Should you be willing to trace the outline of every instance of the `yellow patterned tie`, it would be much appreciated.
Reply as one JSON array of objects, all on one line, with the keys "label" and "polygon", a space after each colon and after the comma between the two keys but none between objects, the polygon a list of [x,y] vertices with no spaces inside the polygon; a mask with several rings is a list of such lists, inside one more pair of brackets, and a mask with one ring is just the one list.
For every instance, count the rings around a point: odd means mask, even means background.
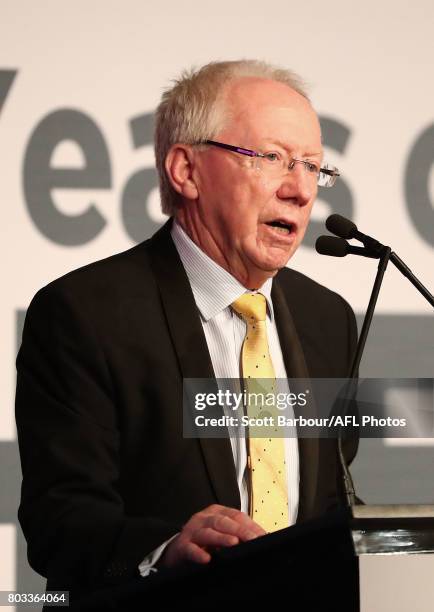
[{"label": "yellow patterned tie", "polygon": [[[264,437],[254,437],[250,435],[248,439],[249,451],[249,464],[251,479],[251,494],[250,513],[252,518],[268,532],[274,531],[287,527],[289,523],[287,482],[284,449],[284,439],[275,435]],[[246,334],[242,349],[241,364],[241,371],[244,382],[244,387],[247,393],[256,393],[261,392],[265,394],[275,391],[275,374],[269,351],[266,329],[266,299],[261,293],[255,294],[244,294],[232,304],[232,308],[243,318],[247,326]],[[277,415],[275,408],[267,406],[254,406],[250,400],[247,404],[247,416]],[[267,428],[267,431],[277,432],[277,428]]]}]

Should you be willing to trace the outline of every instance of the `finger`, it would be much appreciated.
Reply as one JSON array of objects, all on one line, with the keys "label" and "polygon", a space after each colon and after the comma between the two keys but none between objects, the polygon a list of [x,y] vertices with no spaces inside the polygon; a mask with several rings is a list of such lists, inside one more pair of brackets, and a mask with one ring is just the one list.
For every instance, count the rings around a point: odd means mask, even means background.
[{"label": "finger", "polygon": [[266,534],[265,530],[248,516],[247,514],[236,509],[216,504],[213,504],[195,515],[189,523],[185,526],[186,530],[191,533],[204,526],[210,527],[217,531],[234,535],[244,542]]},{"label": "finger", "polygon": [[255,522],[248,514],[238,511],[237,512],[237,517],[233,520],[237,520],[244,528],[253,533],[257,536],[262,536],[267,533],[262,526]]},{"label": "finger", "polygon": [[201,528],[196,531],[192,534],[192,541],[197,544],[204,547],[231,546],[233,546],[239,543],[238,537],[226,533],[222,533],[211,528],[207,527],[205,528]]},{"label": "finger", "polygon": [[[221,514],[218,516],[224,516],[232,520],[231,526],[226,522],[219,522],[223,530],[230,529],[229,533],[239,536],[240,532],[240,526],[243,530],[242,532],[246,538],[262,536],[266,534],[266,531],[258,524],[254,521],[245,513],[233,508],[222,507]],[[233,530],[233,522],[237,525],[236,531]]]},{"label": "finger", "polygon": [[240,523],[226,515],[220,514],[216,515],[208,516],[204,524],[204,525],[216,531],[234,536],[238,536],[237,535],[240,529]]},{"label": "finger", "polygon": [[234,520],[226,516],[219,515],[217,516],[209,517],[206,523],[207,526],[215,531],[235,536],[242,541],[247,541],[263,535],[261,527],[259,531],[255,529],[253,524],[253,530],[251,527],[251,522],[240,520]]},{"label": "finger", "polygon": [[183,557],[187,560],[194,562],[203,564],[207,563],[211,560],[211,556],[209,553],[193,542],[188,542],[183,548],[181,552]]}]

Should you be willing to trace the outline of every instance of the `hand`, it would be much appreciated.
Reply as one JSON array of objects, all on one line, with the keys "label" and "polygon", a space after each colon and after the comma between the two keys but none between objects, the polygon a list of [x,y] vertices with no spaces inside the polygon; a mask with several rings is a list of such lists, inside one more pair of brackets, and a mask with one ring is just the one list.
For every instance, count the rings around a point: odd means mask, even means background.
[{"label": "hand", "polygon": [[211,560],[210,550],[219,548],[232,546],[266,534],[266,532],[246,514],[236,509],[214,504],[193,515],[184,526],[180,534],[169,543],[160,561],[160,565],[164,567],[172,567],[184,561],[191,561],[204,564]]}]

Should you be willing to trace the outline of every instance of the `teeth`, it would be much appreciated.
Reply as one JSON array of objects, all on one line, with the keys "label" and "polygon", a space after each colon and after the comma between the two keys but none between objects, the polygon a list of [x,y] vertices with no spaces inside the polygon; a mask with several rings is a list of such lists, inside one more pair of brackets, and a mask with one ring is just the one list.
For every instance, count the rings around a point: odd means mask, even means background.
[{"label": "teeth", "polygon": [[267,225],[280,232],[285,234],[289,234],[291,233],[293,229],[293,225],[291,224],[287,224],[287,225],[282,222],[278,221],[274,222],[267,222]]}]

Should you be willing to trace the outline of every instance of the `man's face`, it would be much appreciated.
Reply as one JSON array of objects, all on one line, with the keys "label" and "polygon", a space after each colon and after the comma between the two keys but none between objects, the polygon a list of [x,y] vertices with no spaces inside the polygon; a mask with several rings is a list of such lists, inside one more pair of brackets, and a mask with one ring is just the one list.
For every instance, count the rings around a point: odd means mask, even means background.
[{"label": "man's face", "polygon": [[[198,190],[198,200],[194,203],[187,203],[189,219],[190,234],[203,250],[247,287],[256,289],[283,267],[294,253],[304,236],[317,190],[316,177],[308,172],[303,164],[296,163],[292,170],[275,175],[268,172],[263,161],[211,146],[196,153],[194,174]],[[237,80],[228,87],[226,97],[230,118],[226,126],[214,140],[261,152],[277,152],[291,158],[308,159],[319,165],[322,160],[321,134],[318,119],[310,104],[306,99],[286,85],[268,80],[252,78]],[[276,223],[286,225],[289,229],[277,228]]]}]

